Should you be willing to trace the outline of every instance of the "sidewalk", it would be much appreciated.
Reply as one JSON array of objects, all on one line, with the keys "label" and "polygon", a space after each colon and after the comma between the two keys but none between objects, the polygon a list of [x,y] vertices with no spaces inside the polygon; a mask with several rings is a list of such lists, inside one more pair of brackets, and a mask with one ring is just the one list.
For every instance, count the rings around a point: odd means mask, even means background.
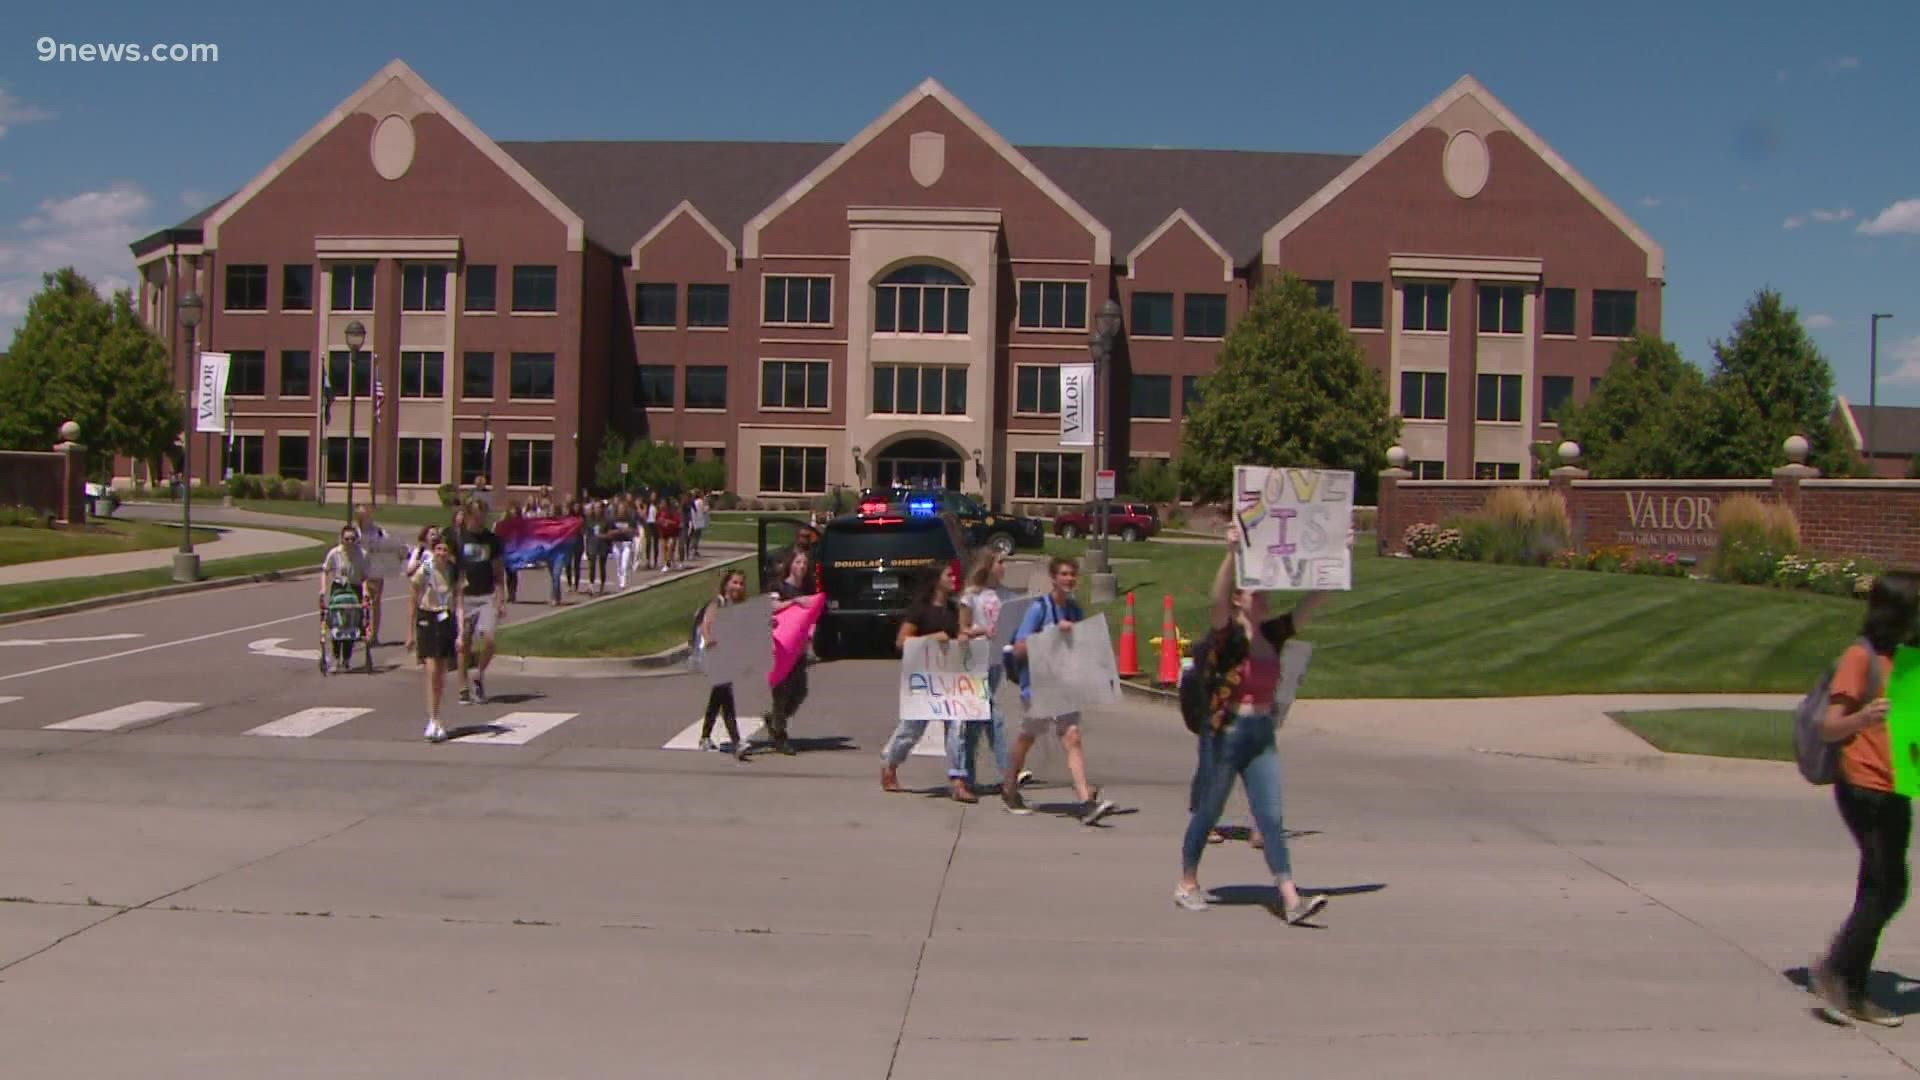
[{"label": "sidewalk", "polygon": [[[82,577],[96,577],[136,571],[170,568],[176,548],[167,547],[112,554],[37,561],[0,568],[0,586]],[[260,529],[223,526],[215,540],[199,543],[194,548],[204,562],[220,559],[277,553],[307,547],[315,542],[308,538]],[[196,528],[204,527],[205,522],[196,522]]]}]

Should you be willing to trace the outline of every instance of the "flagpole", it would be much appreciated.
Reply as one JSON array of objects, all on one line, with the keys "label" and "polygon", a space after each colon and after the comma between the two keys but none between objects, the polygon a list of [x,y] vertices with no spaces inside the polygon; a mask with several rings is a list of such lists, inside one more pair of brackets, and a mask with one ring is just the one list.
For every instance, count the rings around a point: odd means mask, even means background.
[{"label": "flagpole", "polygon": [[377,459],[380,414],[384,400],[378,372],[379,355],[376,351],[371,356],[372,393],[371,397],[372,415],[370,426],[369,465],[369,507],[377,506],[377,480],[378,476]]}]

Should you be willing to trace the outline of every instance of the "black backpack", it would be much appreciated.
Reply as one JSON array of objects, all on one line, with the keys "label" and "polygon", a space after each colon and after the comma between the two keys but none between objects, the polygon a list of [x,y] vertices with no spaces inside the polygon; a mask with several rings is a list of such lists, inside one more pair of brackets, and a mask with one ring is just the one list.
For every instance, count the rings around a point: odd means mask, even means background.
[{"label": "black backpack", "polygon": [[710,600],[701,605],[694,615],[688,637],[689,656],[696,665],[702,650],[701,631],[707,612],[714,601]]},{"label": "black backpack", "polygon": [[1187,729],[1197,736],[1208,729],[1210,719],[1211,677],[1211,656],[1215,635],[1212,630],[1194,642],[1187,653],[1194,661],[1181,674],[1178,689],[1178,695],[1180,710]]}]

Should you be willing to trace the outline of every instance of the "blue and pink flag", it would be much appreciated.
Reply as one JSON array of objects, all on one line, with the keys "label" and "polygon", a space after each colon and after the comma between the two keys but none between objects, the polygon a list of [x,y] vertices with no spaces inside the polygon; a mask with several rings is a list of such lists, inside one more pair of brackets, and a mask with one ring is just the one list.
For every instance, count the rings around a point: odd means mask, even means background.
[{"label": "blue and pink flag", "polygon": [[506,568],[512,571],[569,557],[572,551],[582,543],[583,520],[579,517],[538,518],[509,517],[498,522],[494,530],[502,544]]}]

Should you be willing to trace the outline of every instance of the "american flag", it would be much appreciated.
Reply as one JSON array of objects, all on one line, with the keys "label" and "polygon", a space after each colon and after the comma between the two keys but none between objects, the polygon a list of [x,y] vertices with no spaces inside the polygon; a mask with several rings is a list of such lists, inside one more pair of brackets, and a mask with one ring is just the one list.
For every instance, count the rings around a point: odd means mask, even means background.
[{"label": "american flag", "polygon": [[382,410],[385,398],[384,389],[377,371],[377,356],[375,360],[376,367],[373,373],[372,400],[373,410],[377,416]]}]

